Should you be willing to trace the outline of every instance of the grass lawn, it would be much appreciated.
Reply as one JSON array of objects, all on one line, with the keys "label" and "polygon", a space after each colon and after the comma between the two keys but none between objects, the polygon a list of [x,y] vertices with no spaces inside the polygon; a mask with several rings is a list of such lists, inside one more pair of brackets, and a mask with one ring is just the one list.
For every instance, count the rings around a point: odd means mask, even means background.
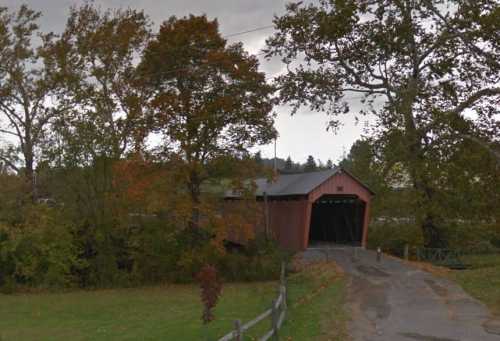
[{"label": "grass lawn", "polygon": [[285,340],[317,340],[344,341],[349,339],[347,332],[347,323],[350,317],[344,306],[347,291],[346,286],[346,279],[333,263],[317,263],[296,274],[289,276],[289,297],[288,316],[279,335]]},{"label": "grass lawn", "polygon": [[[206,328],[201,324],[200,317],[202,308],[197,287],[193,285],[170,285],[132,289],[121,289],[73,292],[56,294],[52,293],[0,295],[0,340],[132,340],[215,340],[231,329],[235,318],[248,321],[269,307],[276,294],[277,283],[271,282],[225,284],[223,294],[215,312],[216,319]],[[291,336],[293,340],[308,340],[327,335],[329,340],[343,340],[344,326],[347,319],[342,307],[344,294],[344,279],[338,275],[332,265],[319,264],[290,276],[289,283],[289,313],[282,330],[282,336]],[[269,325],[270,321],[263,321],[254,333],[263,332]]]},{"label": "grass lawn", "polygon": [[484,255],[464,256],[463,261],[470,267],[466,270],[459,270],[451,271],[449,275],[454,280],[461,285],[463,289],[473,296],[482,301],[490,308],[493,314],[500,316],[500,254],[493,254],[489,255]]}]

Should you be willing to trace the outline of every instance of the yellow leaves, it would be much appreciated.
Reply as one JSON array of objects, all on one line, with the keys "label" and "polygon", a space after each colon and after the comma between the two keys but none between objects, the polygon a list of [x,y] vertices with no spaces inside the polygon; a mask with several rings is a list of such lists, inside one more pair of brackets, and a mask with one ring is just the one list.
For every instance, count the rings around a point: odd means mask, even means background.
[{"label": "yellow leaves", "polygon": [[255,238],[256,228],[259,224],[261,220],[260,207],[258,203],[254,200],[241,200],[227,201],[223,203],[223,214],[227,229],[227,239],[238,243],[245,244],[251,239]]}]

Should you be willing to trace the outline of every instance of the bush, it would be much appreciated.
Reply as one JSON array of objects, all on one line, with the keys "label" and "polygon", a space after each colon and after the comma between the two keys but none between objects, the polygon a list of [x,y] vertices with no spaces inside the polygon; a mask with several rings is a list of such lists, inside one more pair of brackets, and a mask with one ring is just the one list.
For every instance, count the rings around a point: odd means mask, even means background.
[{"label": "bush", "polygon": [[419,247],[423,245],[423,236],[420,228],[414,224],[406,223],[385,222],[383,223],[371,224],[368,231],[368,237],[367,246],[371,249],[375,249],[380,246],[384,252],[387,252],[398,256],[402,256],[404,252],[404,247],[406,244]]},{"label": "bush", "polygon": [[202,317],[203,324],[207,324],[215,319],[214,313],[214,309],[219,299],[222,289],[222,283],[219,278],[218,273],[216,268],[210,265],[206,264],[201,268],[200,272],[196,276],[198,281],[200,285],[201,293],[201,299],[204,306]]},{"label": "bush", "polygon": [[132,264],[132,277],[134,283],[156,283],[168,279],[175,270],[177,262],[180,256],[180,246],[173,227],[167,224],[162,224],[155,221],[146,221],[137,226],[131,234],[128,245],[130,249]]},{"label": "bush", "polygon": [[[461,251],[467,253],[490,253],[498,251],[498,247],[496,243],[500,240],[500,234],[494,225],[481,223],[473,224],[469,222],[462,222],[452,221],[441,227],[448,244],[448,248]],[[423,239],[420,227],[413,224],[399,224],[391,221],[383,223],[371,224],[369,229],[368,238],[368,248],[375,249],[380,245],[384,251],[395,255],[402,256],[405,244],[408,244],[413,247],[419,247],[423,246]]]},{"label": "bush", "polygon": [[78,286],[84,288],[121,287],[134,285],[151,284],[167,281],[184,283],[193,282],[204,264],[213,264],[225,281],[242,281],[269,280],[278,278],[281,262],[287,255],[279,249],[275,242],[259,237],[234,250],[227,250],[217,238],[212,238],[208,231],[198,231],[195,236],[190,229],[179,229],[162,219],[150,218],[120,224],[112,221],[97,226],[85,221],[77,226],[71,224],[58,208],[51,208],[44,205],[34,205],[26,208],[21,214],[25,219],[18,225],[0,225],[0,286],[3,292],[12,292],[18,287],[57,288]]},{"label": "bush", "polygon": [[51,288],[71,286],[74,282],[73,269],[78,266],[77,250],[69,226],[62,215],[56,210],[41,205],[31,207],[25,211],[26,220],[20,226],[0,226],[0,268],[2,285],[11,288],[16,284],[25,286]]},{"label": "bush", "polygon": [[459,222],[452,222],[447,225],[445,229],[447,238],[449,242],[450,248],[460,250],[467,253],[488,253],[495,252],[497,248],[495,244],[500,235],[498,232],[498,228],[494,225],[480,222],[475,223],[470,221],[466,221],[462,222],[458,221]]},{"label": "bush", "polygon": [[287,259],[289,255],[280,249],[274,240],[269,240],[261,236],[257,236],[257,238],[249,241],[247,245],[241,248],[228,252],[225,256],[221,258],[218,265],[221,273],[225,280],[230,281],[244,280],[247,281],[254,281],[271,280],[279,278],[281,262]]}]

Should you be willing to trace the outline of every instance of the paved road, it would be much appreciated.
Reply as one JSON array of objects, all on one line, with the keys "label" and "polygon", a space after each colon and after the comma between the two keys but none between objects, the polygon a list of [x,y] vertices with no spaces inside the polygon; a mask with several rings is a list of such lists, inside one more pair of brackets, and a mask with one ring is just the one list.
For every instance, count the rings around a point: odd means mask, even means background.
[{"label": "paved road", "polygon": [[302,255],[305,260],[323,259],[327,257],[336,261],[350,277],[349,296],[348,301],[352,310],[353,318],[350,327],[351,335],[355,341],[461,341],[500,341],[500,331],[498,321],[492,320],[486,307],[468,295],[457,285],[447,280],[417,269],[397,259],[385,257],[378,263],[374,252],[360,249],[355,254],[353,248],[336,248],[328,251],[309,249]]}]

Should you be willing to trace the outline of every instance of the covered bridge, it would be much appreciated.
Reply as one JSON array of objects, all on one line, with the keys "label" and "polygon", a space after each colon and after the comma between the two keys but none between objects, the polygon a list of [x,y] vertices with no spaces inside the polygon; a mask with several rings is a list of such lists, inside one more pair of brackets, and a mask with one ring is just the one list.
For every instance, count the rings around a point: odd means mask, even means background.
[{"label": "covered bridge", "polygon": [[[263,178],[255,180],[257,186],[256,193],[258,201],[262,204],[264,215],[262,226],[256,228],[261,231],[266,225],[272,234],[283,248],[296,251],[303,250],[318,243],[330,243],[366,246],[371,199],[374,194],[369,188],[344,169],[340,168],[307,173],[279,175],[273,182]],[[228,193],[226,199],[237,199],[236,195]]]}]

